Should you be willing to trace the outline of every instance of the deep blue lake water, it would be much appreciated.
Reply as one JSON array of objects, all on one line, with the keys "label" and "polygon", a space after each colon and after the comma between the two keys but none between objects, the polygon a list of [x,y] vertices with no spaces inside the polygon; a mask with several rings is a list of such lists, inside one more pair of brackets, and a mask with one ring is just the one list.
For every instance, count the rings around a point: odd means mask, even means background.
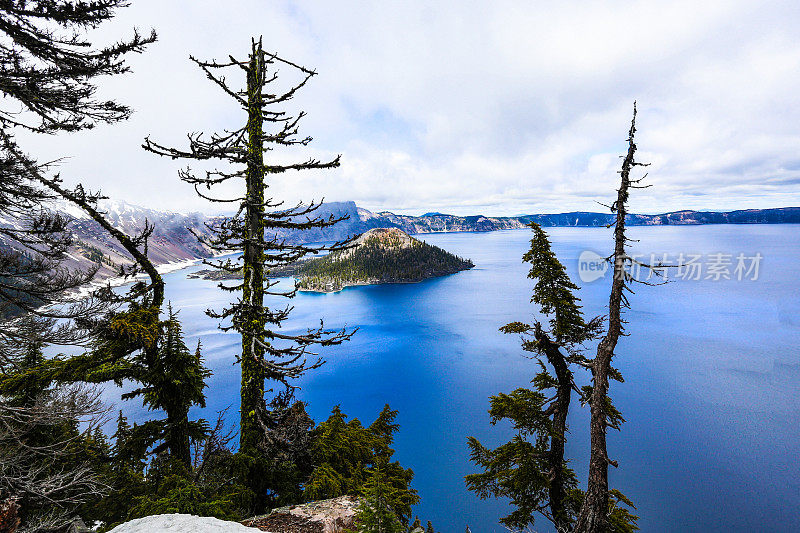
[{"label": "deep blue lake water", "polygon": [[[634,500],[643,532],[800,531],[800,245],[800,225],[725,225],[686,227],[635,227],[629,232],[643,253],[702,254],[701,264],[708,268],[710,253],[732,254],[731,280],[681,280],[658,287],[640,286],[630,298],[628,335],[619,342],[615,363],[625,375],[625,383],[612,382],[611,395],[628,422],[609,436],[610,455],[621,465],[610,473],[612,485]],[[501,232],[423,235],[422,239],[475,262],[475,269],[421,283],[350,288],[335,294],[302,294],[293,300],[294,309],[286,330],[315,326],[322,317],[329,327],[359,327],[351,343],[323,350],[328,364],[302,378],[300,395],[315,420],[322,422],[337,403],[348,416],[370,423],[386,402],[399,411],[401,429],[395,441],[396,458],[416,472],[413,484],[423,500],[415,512],[443,533],[463,532],[467,523],[474,533],[505,531],[496,521],[509,510],[504,501],[483,501],[465,489],[463,475],[476,471],[468,461],[467,436],[477,436],[485,445],[496,445],[510,438],[509,426],[488,424],[488,396],[526,386],[537,370],[534,362],[523,357],[517,338],[497,332],[507,321],[532,321],[536,308],[529,302],[532,286],[521,258],[531,238],[527,229]],[[237,420],[239,369],[232,364],[240,342],[236,334],[223,334],[202,311],[222,305],[227,297],[209,281],[187,279],[185,275],[199,266],[166,275],[168,297],[179,313],[190,344],[201,338],[206,361],[215,374],[209,380],[207,418],[214,418],[214,411],[231,406],[230,419]],[[580,284],[577,274],[578,256],[586,249],[608,256],[612,244],[609,230],[593,228],[548,228],[556,253],[579,285],[586,315],[605,314],[610,278]],[[571,418],[568,454],[581,482],[585,483],[588,452],[588,410],[575,404]],[[762,255],[757,280],[737,280],[734,272],[737,254]],[[134,419],[143,412],[136,400],[123,407]],[[550,531],[542,518],[534,530]]]}]

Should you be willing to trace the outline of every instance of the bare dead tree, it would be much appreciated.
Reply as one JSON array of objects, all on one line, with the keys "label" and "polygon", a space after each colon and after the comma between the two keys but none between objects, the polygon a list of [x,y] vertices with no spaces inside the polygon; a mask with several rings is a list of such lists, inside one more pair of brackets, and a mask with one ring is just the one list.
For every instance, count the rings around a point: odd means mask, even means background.
[{"label": "bare dead tree", "polygon": [[[27,532],[50,531],[63,525],[79,505],[101,498],[109,490],[97,477],[92,466],[82,457],[77,456],[75,442],[91,434],[108,421],[109,410],[101,400],[101,390],[83,383],[56,388],[39,394],[32,404],[14,402],[6,398],[0,400],[0,500],[11,497],[23,503],[23,509],[37,509],[34,513],[27,512],[21,530]],[[42,442],[40,434],[44,431],[59,437]],[[66,424],[80,429],[69,431],[55,431]]]},{"label": "bare dead tree", "polygon": [[620,412],[614,407],[609,394],[609,379],[623,381],[620,372],[611,365],[618,339],[624,334],[623,310],[630,307],[626,293],[632,293],[631,284],[636,283],[655,284],[636,279],[631,272],[633,265],[639,265],[659,273],[658,267],[638,262],[626,252],[630,241],[626,234],[626,215],[630,189],[648,187],[640,184],[647,174],[638,179],[631,179],[631,173],[635,167],[649,165],[635,161],[636,146],[635,141],[637,109],[634,101],[633,114],[627,140],[628,149],[623,161],[620,173],[621,181],[616,200],[610,207],[616,215],[614,224],[614,252],[608,259],[613,266],[613,278],[609,300],[608,327],[598,346],[596,357],[591,361],[592,385],[584,390],[590,406],[590,452],[589,473],[587,487],[574,530],[581,533],[603,533],[611,531],[630,531],[637,529],[635,525],[636,517],[617,505],[617,501],[633,506],[618,490],[609,490],[608,477],[608,465],[617,467],[618,463],[609,457],[606,440],[608,427],[619,430],[624,420]]}]

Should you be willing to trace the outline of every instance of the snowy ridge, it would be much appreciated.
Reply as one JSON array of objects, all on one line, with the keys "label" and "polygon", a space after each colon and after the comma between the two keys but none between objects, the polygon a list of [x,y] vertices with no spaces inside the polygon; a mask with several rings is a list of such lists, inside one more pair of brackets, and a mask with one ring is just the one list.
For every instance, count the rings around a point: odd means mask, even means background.
[{"label": "snowy ridge", "polygon": [[[162,273],[174,271],[190,265],[196,261],[213,255],[211,250],[199,242],[195,234],[208,237],[209,231],[206,224],[214,220],[199,213],[186,214],[160,211],[117,200],[104,200],[99,203],[99,210],[113,226],[130,236],[138,236],[148,223],[154,227],[147,244],[147,255]],[[64,201],[51,203],[50,208],[69,220],[68,227],[73,236],[73,245],[64,266],[71,269],[88,270],[96,265],[100,266],[94,285],[110,283],[115,286],[129,280],[118,279],[121,267],[132,265],[132,259],[125,249],[89,216],[75,205]],[[0,218],[0,225],[7,227],[21,227],[23,223],[4,213]]]}]

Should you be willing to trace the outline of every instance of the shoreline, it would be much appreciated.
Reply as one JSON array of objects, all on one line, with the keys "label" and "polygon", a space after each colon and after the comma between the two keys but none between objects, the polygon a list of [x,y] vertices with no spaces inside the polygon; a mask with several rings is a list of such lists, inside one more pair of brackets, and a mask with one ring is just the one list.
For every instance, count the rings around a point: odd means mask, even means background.
[{"label": "shoreline", "polygon": [[[140,273],[132,277],[114,276],[99,280],[94,280],[74,290],[74,300],[84,299],[91,296],[95,290],[104,287],[109,286],[113,288],[123,286],[134,282],[138,280],[147,278],[147,274]],[[211,259],[228,255],[230,253],[220,253],[204,258],[196,258],[172,261],[155,265],[157,272],[161,275],[169,274],[175,272],[191,267],[207,259]]]},{"label": "shoreline", "polygon": [[298,288],[298,292],[302,292],[322,294],[331,294],[343,291],[344,289],[352,287],[375,286],[379,285],[400,284],[416,284],[439,278],[450,276],[474,269],[474,264],[472,267],[445,274],[432,276],[417,280],[382,281],[378,279],[374,279],[371,281],[348,283],[343,284],[340,288],[331,290],[325,290],[314,288]]}]

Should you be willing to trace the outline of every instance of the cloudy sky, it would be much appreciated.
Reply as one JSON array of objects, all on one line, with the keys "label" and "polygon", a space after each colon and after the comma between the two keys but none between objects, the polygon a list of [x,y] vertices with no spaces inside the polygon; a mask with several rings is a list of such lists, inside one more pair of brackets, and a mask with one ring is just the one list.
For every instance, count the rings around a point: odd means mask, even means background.
[{"label": "cloudy sky", "polygon": [[[202,58],[246,57],[251,36],[263,35],[265,48],[319,72],[288,109],[306,111],[302,132],[315,138],[308,148],[296,148],[294,158],[343,156],[341,169],[287,174],[272,179],[270,193],[286,200],[352,200],[369,209],[419,214],[429,211],[487,215],[596,210],[613,195],[634,99],[639,102],[638,141],[640,159],[651,163],[648,189],[634,193],[632,210],[650,213],[686,208],[719,210],[800,205],[800,5],[794,0],[783,2],[734,1],[483,1],[288,2],[261,0],[136,0],[96,34],[99,43],[127,36],[133,27],[158,30],[159,41],[130,62],[133,73],[102,82],[101,92],[133,106],[137,112],[129,122],[84,133],[30,141],[29,147],[49,156],[69,155],[60,171],[67,182],[80,181],[113,197],[160,209],[216,211],[175,176],[182,163],[155,157],[139,148],[144,135],[170,145],[184,146],[185,133],[242,126],[245,117],[189,60],[189,54]],[[237,83],[238,72],[230,71],[229,82]]]}]

